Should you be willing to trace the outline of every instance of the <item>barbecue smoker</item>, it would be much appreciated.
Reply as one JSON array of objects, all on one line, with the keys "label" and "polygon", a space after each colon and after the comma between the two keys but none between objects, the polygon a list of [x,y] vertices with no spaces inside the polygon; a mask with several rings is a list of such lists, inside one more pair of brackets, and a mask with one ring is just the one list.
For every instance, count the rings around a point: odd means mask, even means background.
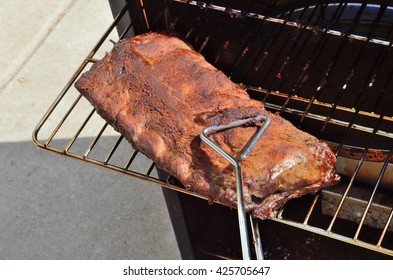
[{"label": "barbecue smoker", "polygon": [[[217,204],[209,205],[204,198],[185,190],[174,178],[155,168],[154,163],[136,151],[120,136],[112,137],[113,129],[101,119],[90,105],[72,86],[78,77],[113,47],[113,40],[151,31],[173,32],[183,37],[212,64],[246,89],[251,97],[264,102],[267,109],[278,113],[299,128],[316,136],[329,144],[338,157],[337,169],[343,180],[331,189],[289,201],[274,220],[259,221],[259,226],[247,225],[259,230],[265,259],[391,259],[393,255],[393,45],[393,1],[336,1],[254,0],[229,1],[145,0],[123,1],[110,1],[115,20],[83,62],[38,125],[33,134],[34,141],[39,147],[142,179],[162,187],[183,258],[242,258],[237,212]],[[83,138],[85,131],[94,132],[96,136],[88,144]],[[74,134],[68,136],[64,131],[66,126],[74,128]]]}]

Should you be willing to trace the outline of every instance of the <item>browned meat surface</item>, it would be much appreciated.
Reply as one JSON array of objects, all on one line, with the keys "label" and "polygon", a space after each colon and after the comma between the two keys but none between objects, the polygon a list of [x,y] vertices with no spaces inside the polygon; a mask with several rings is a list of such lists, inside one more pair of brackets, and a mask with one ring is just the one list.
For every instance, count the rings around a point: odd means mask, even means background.
[{"label": "browned meat surface", "polygon": [[[262,103],[251,99],[243,89],[229,80],[224,74],[205,61],[202,55],[194,51],[185,43],[176,37],[155,33],[148,33],[133,38],[120,41],[102,60],[94,64],[76,83],[76,87],[95,107],[100,115],[116,129],[138,150],[156,162],[157,166],[176,177],[186,188],[206,196],[211,201],[217,201],[232,207],[236,207],[235,178],[234,169],[228,162],[201,141],[199,135],[204,127],[214,125],[227,124],[237,119],[242,119],[259,115],[267,115],[272,119],[272,123],[254,149],[242,164],[244,185],[244,197],[247,210],[263,219],[274,216],[278,208],[290,199],[328,187],[336,183],[339,179],[335,172],[335,156],[327,146],[314,137],[297,129],[284,119],[265,110]],[[212,136],[216,142],[230,154],[235,155],[239,152],[256,130],[255,126],[235,128]]]}]

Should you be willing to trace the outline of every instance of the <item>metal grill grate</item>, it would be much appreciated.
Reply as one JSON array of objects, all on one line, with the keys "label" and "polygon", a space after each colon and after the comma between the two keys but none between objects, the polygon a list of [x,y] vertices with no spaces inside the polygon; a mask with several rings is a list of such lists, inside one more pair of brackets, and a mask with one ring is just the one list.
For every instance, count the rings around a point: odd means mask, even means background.
[{"label": "metal grill grate", "polygon": [[[299,1],[209,1],[163,0],[159,1],[129,1],[75,73],[39,123],[33,134],[33,140],[39,147],[155,183],[174,190],[203,198],[186,190],[173,178],[157,170],[154,163],[136,151],[106,123],[100,118],[90,105],[72,86],[78,76],[112,48],[112,42],[119,38],[115,30],[123,20],[128,23],[120,31],[120,38],[152,30],[171,30],[183,35],[209,61],[247,89],[251,97],[263,101],[268,109],[276,111],[299,127],[330,143],[339,159],[344,178],[341,184],[316,196],[307,196],[288,203],[277,216],[277,221],[393,256],[393,166],[393,55],[392,51],[393,29],[393,7],[389,0],[377,4],[364,1],[358,3],[318,1],[307,2]],[[300,204],[303,210],[294,212],[290,210]]]}]

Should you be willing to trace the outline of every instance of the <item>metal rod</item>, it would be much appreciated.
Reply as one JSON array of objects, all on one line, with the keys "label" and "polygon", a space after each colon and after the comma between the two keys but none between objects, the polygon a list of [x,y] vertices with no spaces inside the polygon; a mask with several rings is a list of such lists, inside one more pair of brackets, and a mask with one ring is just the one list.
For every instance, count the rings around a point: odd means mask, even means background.
[{"label": "metal rod", "polygon": [[[261,58],[256,60],[257,64],[253,67],[253,72],[249,73],[255,75],[262,66],[264,62],[268,57],[271,53],[273,48],[275,48],[276,43],[279,38],[279,36],[287,25],[286,26],[287,21],[284,21],[279,28],[279,29],[273,37],[274,38],[269,38],[269,40],[264,48],[260,48],[261,51],[259,52],[258,57],[262,57]],[[294,10],[290,10],[288,13],[285,11],[282,12],[281,16],[284,16],[284,14],[287,14],[287,17],[291,16]],[[270,68],[267,72],[269,73],[272,72],[273,66],[274,68],[274,63],[273,63]],[[267,76],[262,79],[260,83],[264,85],[266,78],[267,80]],[[273,61],[277,60],[277,58],[279,55],[281,51],[279,51],[277,55],[273,60]],[[290,33],[284,41],[288,41],[291,35]],[[264,102],[266,100],[267,96],[267,94],[262,101]],[[282,44],[281,48],[284,48],[286,44]],[[264,20],[263,23],[266,23],[269,22]]]},{"label": "metal rod", "polygon": [[354,240],[357,240],[364,223],[367,215],[372,204],[372,202],[379,186],[381,180],[388,166],[390,157],[393,155],[393,146],[392,146],[388,155],[384,163],[377,179],[372,193],[369,199],[366,207],[364,211],[356,232],[354,236]]},{"label": "metal rod", "polygon": [[[369,140],[366,148],[365,148],[361,158],[355,169],[353,176],[352,176],[350,181],[338,206],[334,214],[329,226],[327,230],[329,232],[331,232],[333,226],[340,210],[341,210],[343,203],[348,194],[351,187],[356,176],[359,171],[366,154],[367,154],[368,148],[369,145],[371,140],[378,130],[377,130],[375,126],[372,133],[372,137]],[[340,150],[344,143],[344,140],[348,134],[353,125],[357,115],[358,114],[355,112],[348,126],[344,137],[343,137],[338,149],[337,148],[336,154],[338,154]],[[359,94],[359,98],[357,102],[355,103],[362,103],[365,99],[365,97],[362,98],[362,94]],[[359,106],[355,106],[357,112],[360,110],[360,104]],[[383,115],[381,118],[381,115],[377,123],[380,123],[383,118]],[[375,67],[378,63],[377,61],[371,69],[375,69]],[[328,117],[327,120],[329,122]],[[359,233],[360,229],[358,229]],[[364,5],[363,3],[362,8]],[[354,236],[357,237],[357,235]]]},{"label": "metal rod", "polygon": [[[332,109],[333,107],[337,110],[348,113],[355,113],[357,109],[338,105],[332,104],[327,102],[321,101],[314,99],[313,104],[322,107]],[[359,109],[358,114],[369,118],[378,119],[380,116],[380,114],[372,112],[365,111]],[[259,87],[250,86],[246,86],[247,91],[251,91],[258,92],[266,94],[270,91]],[[272,91],[268,94],[285,99],[288,98],[288,94],[277,91]],[[303,103],[309,103],[310,99],[305,97],[297,96],[292,96],[292,100]],[[320,120],[325,120],[327,116],[323,116],[315,114],[306,111],[306,116],[314,116],[311,117]],[[294,109],[287,107],[286,111],[294,114],[299,115],[303,114],[303,110]],[[272,109],[277,110],[282,107],[278,105],[272,104],[268,102],[265,102],[266,107],[268,107]],[[384,120],[389,121],[393,121],[393,116],[383,116]],[[341,121],[344,125],[344,123],[348,124],[348,122]],[[384,89],[380,91],[386,92]],[[336,124],[336,121],[331,122]],[[330,123],[331,118],[329,118]]]},{"label": "metal rod", "polygon": [[393,209],[392,209],[389,216],[384,228],[376,245],[377,247],[381,247],[382,243],[388,228],[393,218]]},{"label": "metal rod", "polygon": [[[233,73],[247,53],[248,53],[248,43],[256,38],[258,38],[257,33],[258,33],[265,22],[266,21],[259,21],[256,25],[254,29],[247,33],[247,34],[242,41],[241,46],[242,51],[238,54],[236,59],[230,72],[229,77],[231,77]],[[270,13],[272,9],[275,5],[278,0],[272,0],[269,6],[265,11],[268,15]]]},{"label": "metal rod", "polygon": [[[300,54],[308,43],[313,33],[308,31],[306,38],[298,49],[298,50],[295,54],[295,50],[302,40],[301,39],[306,32],[304,31],[308,30],[305,28],[311,21],[320,4],[318,3],[314,8],[311,13],[306,20],[306,23],[297,29],[293,29],[293,32],[290,32],[282,45],[282,50],[277,53],[277,57],[274,61],[281,61],[277,58],[285,56],[282,53],[289,43],[290,38],[292,42],[291,46],[287,52],[288,53],[285,59],[282,63],[276,75],[276,77],[280,79],[278,90],[286,83],[287,77],[284,72],[290,73],[293,68],[293,66],[300,56]],[[299,22],[303,22],[303,16],[305,16],[306,12],[311,6],[304,6],[300,15],[297,19]],[[287,16],[289,17],[296,10],[291,10]],[[319,22],[322,18],[322,13],[317,17]],[[289,69],[285,69],[289,66],[287,65],[293,65]],[[274,65],[270,69],[274,69]],[[267,95],[264,99],[266,100]],[[322,36],[321,40],[324,38]],[[295,33],[295,35],[292,34]]]},{"label": "metal rod", "polygon": [[134,151],[132,155],[127,163],[124,168],[125,170],[129,170],[128,169],[136,157],[138,153],[138,151]]},{"label": "metal rod", "polygon": [[[127,3],[122,9],[118,15],[117,15],[112,23],[104,33],[82,63],[75,72],[71,78],[64,87],[58,96],[53,102],[45,114],[39,122],[33,132],[32,137],[34,143],[38,146],[47,146],[56,133],[55,131],[45,143],[40,142],[38,139],[38,135],[41,129],[44,124],[52,114],[59,104],[72,85],[76,79],[86,66],[89,60],[91,60],[101,46],[105,41],[114,28],[124,15],[128,9],[129,3]],[[80,98],[81,96],[77,97]]]},{"label": "metal rod", "polygon": [[[363,126],[364,125],[351,124],[351,129],[369,133],[373,133],[374,128]],[[347,127],[351,123],[344,121],[343,121],[333,118],[329,119],[329,123],[340,126]],[[317,114],[311,113],[307,113],[306,116],[308,118],[320,121],[325,121],[327,117]],[[284,112],[290,113],[292,114],[301,116],[303,112],[302,110],[293,109],[287,107]],[[382,130],[378,130],[375,135],[378,135],[386,137],[393,138],[393,133],[386,131]],[[280,110],[281,106],[270,103],[265,103],[266,108],[267,108],[275,110]],[[385,120],[390,120],[389,118],[385,118],[385,116],[381,117]],[[338,150],[337,148],[336,155],[338,155]]]},{"label": "metal rod", "polygon": [[[278,38],[278,36],[285,27],[286,26],[286,22],[284,22],[276,33],[276,36],[269,36],[269,40],[265,45],[264,41],[263,44],[260,48],[260,50],[256,57],[259,59],[256,59],[257,64],[253,67],[252,66],[253,71],[251,72],[250,70],[250,74],[256,74],[256,73],[260,68],[263,63],[269,55],[273,45],[274,45]],[[276,2],[275,0],[266,12],[268,14],[272,12],[273,12]],[[261,24],[259,29],[260,33],[265,34],[261,29],[268,23],[268,21],[262,20],[262,24]],[[286,13],[288,17],[289,16],[293,13],[293,10],[286,12],[288,11],[284,11],[279,15],[283,18]]]},{"label": "metal rod", "polygon": [[309,217],[310,218],[313,211],[318,200],[320,195],[318,195],[320,194],[316,195],[314,199],[310,208],[309,209],[303,222],[304,225],[307,225],[309,221]]},{"label": "metal rod", "polygon": [[277,217],[272,220],[294,227],[299,228],[304,230],[305,229],[311,232],[324,236],[338,240],[364,248],[388,255],[393,256],[393,250],[374,245],[363,241],[359,240],[355,242],[352,237],[346,237],[346,236],[329,231],[313,226],[308,225],[306,226],[301,223],[296,222],[291,220],[288,220]]},{"label": "metal rod", "polygon": [[[310,110],[314,100],[319,98],[323,91],[325,86],[337,64],[342,55],[345,48],[351,40],[346,35],[342,41],[333,58],[329,64],[322,79],[317,87],[316,92],[312,97],[306,109],[305,110],[299,123],[299,128],[303,121],[307,112]],[[366,6],[365,1],[356,15],[350,32],[352,32],[359,22],[361,16]],[[354,59],[355,63],[358,63],[360,59],[359,55],[358,59]],[[362,53],[365,47],[363,47],[360,53]],[[369,40],[366,42],[369,43]]]},{"label": "metal rod", "polygon": [[[228,49],[230,45],[233,40],[233,38],[239,31],[235,29],[231,32],[231,36],[228,38],[227,39],[222,48],[220,52],[216,57],[214,63],[215,64],[217,64],[220,59],[223,55],[225,51],[226,50]],[[243,25],[242,21],[244,21],[245,17],[240,18],[237,25],[237,29],[242,30]],[[245,9],[247,10],[251,7],[252,3],[251,1],[248,5],[248,8]],[[247,39],[247,36],[245,36],[246,39],[243,39],[243,43],[240,44],[243,45],[244,45],[244,41]],[[236,67],[236,63],[234,64],[235,66],[233,67]],[[230,79],[231,75],[231,73],[229,76]],[[213,3],[209,4],[210,5]],[[242,53],[241,51],[240,53]]]},{"label": "metal rod", "polygon": [[104,162],[105,165],[108,164],[109,161],[112,157],[117,148],[123,139],[125,137],[121,135],[120,136],[113,147],[112,148],[109,153]]},{"label": "metal rod", "polygon": [[[341,149],[344,144],[344,142],[348,135],[350,131],[353,127],[358,116],[360,111],[360,109],[367,98],[369,92],[367,89],[370,87],[363,87],[359,93],[358,96],[357,100],[355,102],[354,108],[356,108],[354,113],[351,117],[351,119],[349,122],[346,130],[338,147],[336,151],[336,155],[338,155]],[[385,89],[389,86],[390,82],[393,77],[393,69],[392,69],[386,82],[383,88]],[[383,60],[381,58],[380,60],[375,62],[372,69],[376,69],[376,65],[380,66]],[[372,73],[375,71],[370,71],[366,81],[373,77]],[[383,118],[384,113],[379,116],[379,119]],[[389,107],[385,108],[385,110]],[[373,131],[375,130],[374,128]]]},{"label": "metal rod", "polygon": [[[241,161],[243,161],[252,150],[271,122],[269,117],[264,116],[257,116],[257,117],[239,120],[233,122],[227,125],[213,126],[203,129],[200,136],[202,140],[212,148],[225,159],[235,167],[236,179],[237,205],[238,215],[243,258],[248,260],[251,259],[250,253],[250,249],[248,241],[248,231],[246,219],[246,215],[243,196],[243,184],[241,168]],[[209,138],[209,135],[244,125],[256,124],[263,121],[263,124],[251,138],[236,158],[230,155]]]},{"label": "metal rod", "polygon": [[[144,6],[142,2],[144,1],[142,0],[139,1],[141,2],[140,9],[135,13],[139,18],[142,14],[146,24],[146,31],[150,31],[152,26],[155,26],[156,23],[161,16],[164,15],[165,20],[167,29],[170,29],[168,25],[167,18],[167,14],[166,16],[168,5],[169,5],[167,0],[163,2],[163,6],[159,9],[159,11],[155,17],[151,21],[151,25],[149,23],[146,15],[146,11]],[[142,13],[139,12],[139,10],[142,10]],[[179,17],[181,13],[177,16]],[[186,7],[182,10],[184,11],[184,10]]]},{"label": "metal rod", "polygon": [[253,237],[255,251],[257,260],[264,260],[263,250],[260,233],[259,230],[258,218],[253,217],[250,215],[249,214],[251,226]]},{"label": "metal rod", "polygon": [[72,111],[80,100],[82,96],[82,95],[79,94],[79,95],[74,101],[70,107],[59,122],[48,138],[44,145],[47,146],[52,140],[66,120],[71,113]]},{"label": "metal rod", "polygon": [[[314,48],[309,58],[306,63],[302,68],[302,71],[299,76],[296,82],[284,103],[281,108],[280,113],[283,113],[291,100],[293,96],[297,95],[302,89],[307,80],[305,77],[307,77],[313,68],[315,62],[319,60],[319,57],[323,54],[323,50],[326,45],[328,38],[328,30],[325,29],[322,34],[318,42]],[[336,18],[334,18],[334,21],[338,21],[340,19],[347,4],[346,2],[341,4],[337,6],[335,14]],[[311,105],[315,97],[312,97],[310,103]],[[348,35],[344,35],[346,39]],[[310,33],[307,40],[310,38]],[[299,52],[302,50],[300,48]]]},{"label": "metal rod", "polygon": [[[186,36],[187,40],[194,30],[198,29],[202,22],[201,20],[207,13],[208,9],[203,9],[205,10],[201,13],[199,13],[197,18],[196,21],[197,22],[193,21],[190,28],[188,32],[187,31],[185,38]],[[174,29],[180,17],[180,16],[185,14],[185,10],[191,7],[191,5],[185,5],[182,10],[178,15],[175,20],[171,23],[170,28],[170,29]],[[214,1],[211,1],[209,5],[212,4],[213,4]]]},{"label": "metal rod", "polygon": [[[366,49],[370,44],[370,40],[367,40],[365,44],[363,44],[361,49],[354,60],[354,63],[348,73],[343,86],[341,87],[332,104],[333,104],[328,114],[327,113],[328,117],[322,126],[322,127],[318,136],[319,138],[322,137],[324,131],[328,124],[330,119],[337,108],[340,101],[345,95],[344,93],[347,89],[347,86],[349,82],[353,77],[360,62]],[[383,48],[379,53],[376,61],[375,67],[372,68],[367,78],[363,87],[369,86],[369,80],[373,81],[377,78],[377,74],[376,70],[379,69],[384,62],[387,55],[391,49],[392,41],[387,48]],[[380,20],[383,14],[386,10],[386,6],[383,6],[376,21],[374,21],[372,27],[369,32],[367,36],[369,38],[371,37],[375,27],[376,27]],[[389,38],[393,33],[393,26],[392,26],[386,38]],[[381,98],[382,94],[380,94],[379,99]],[[378,104],[380,100],[376,103]]]},{"label": "metal rod", "polygon": [[[222,17],[219,18],[219,23],[217,28],[210,28],[210,24],[209,22],[210,18],[207,16],[208,14],[209,9],[205,8],[201,4],[200,9],[203,9],[203,13],[200,13],[197,19],[197,24],[193,23],[189,30],[186,34],[186,38],[190,40],[191,41],[190,35],[195,31],[193,30],[200,30],[203,32],[199,32],[194,40],[193,39],[195,47],[196,46],[200,43],[197,41],[202,42],[199,46],[197,50],[198,52],[202,53],[205,48],[210,40],[212,38],[216,37],[222,30],[223,29],[218,26],[220,26],[222,21]],[[206,36],[202,36],[205,30],[209,30],[209,32]],[[206,17],[205,21],[200,20],[204,17]],[[204,24],[208,26],[208,27],[201,25]],[[213,4],[214,0],[210,3]],[[192,5],[186,5],[190,7]]]},{"label": "metal rod", "polygon": [[146,10],[144,6],[143,0],[139,0],[140,4],[140,5],[142,9],[143,18],[144,18],[147,29],[149,30],[150,28],[149,22],[147,17]]},{"label": "metal rod", "polygon": [[[353,174],[349,182],[342,198],[340,201],[338,206],[335,212],[327,230],[327,231],[331,231],[336,219],[337,219],[339,213],[347,196],[360,169],[364,161],[370,147],[370,145],[377,132],[380,125],[383,119],[383,117],[386,112],[390,107],[393,102],[393,95],[391,95],[391,97],[386,107],[385,106],[385,110],[378,120],[377,123],[374,128],[373,132],[370,136],[364,148],[364,150],[356,166]],[[387,158],[386,161],[389,162],[389,158]],[[360,229],[357,230],[360,231]]]},{"label": "metal rod", "polygon": [[153,171],[156,165],[155,162],[152,162],[152,163],[147,172],[146,171],[146,176],[149,177],[150,177],[151,172]]},{"label": "metal rod", "polygon": [[84,128],[96,110],[94,109],[92,109],[92,110],[82,124],[73,137],[72,137],[64,150],[65,152],[69,152],[68,151],[74,143],[76,139]]},{"label": "metal rod", "polygon": [[[236,9],[232,9],[230,13],[235,14],[240,17],[246,16],[247,17],[259,19],[278,24],[284,24],[291,27],[298,28],[302,27],[301,23],[296,22],[292,21],[287,21],[283,19],[269,16],[262,15],[257,13],[243,13],[243,11]],[[357,40],[362,41],[368,41],[368,37],[352,33],[348,34],[344,32],[327,28],[322,29],[322,31],[329,35],[332,35],[340,37],[348,36],[349,39]],[[369,38],[371,43],[383,45],[388,46],[390,43],[390,41],[376,38]],[[226,8],[218,5],[210,5],[206,4],[205,7],[209,9],[218,11],[225,12]],[[198,6],[200,1],[175,0],[172,1],[182,3],[186,3],[190,5]],[[315,31],[315,27],[311,26],[306,26],[305,28],[311,31]],[[330,4],[335,6],[338,4]]]},{"label": "metal rod", "polygon": [[108,124],[107,122],[106,122],[97,135],[88,148],[83,156],[85,158],[87,158],[98,141],[101,137],[106,128],[107,128]]}]

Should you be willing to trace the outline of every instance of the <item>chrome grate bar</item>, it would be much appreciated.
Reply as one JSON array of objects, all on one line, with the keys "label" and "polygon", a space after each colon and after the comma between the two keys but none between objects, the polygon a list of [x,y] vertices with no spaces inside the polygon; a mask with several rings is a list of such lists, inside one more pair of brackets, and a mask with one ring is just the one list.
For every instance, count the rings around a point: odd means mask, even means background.
[{"label": "chrome grate bar", "polygon": [[365,36],[349,33],[351,34],[347,34],[341,31],[325,28],[320,30],[313,26],[304,26],[300,23],[292,21],[287,21],[283,19],[269,16],[265,16],[257,13],[244,13],[243,11],[235,9],[229,9],[226,7],[221,6],[212,4],[208,4],[204,2],[200,1],[174,0],[173,1],[185,4],[196,6],[202,8],[209,9],[224,13],[230,13],[234,16],[239,18],[246,17],[253,18],[278,24],[284,24],[288,26],[300,29],[305,28],[310,31],[315,32],[323,32],[329,35],[340,37],[346,36],[352,40],[366,41],[368,40],[372,43],[387,46],[392,42],[381,39],[375,38],[368,38]]},{"label": "chrome grate bar", "polygon": [[369,199],[358,227],[354,236],[354,240],[358,240],[360,232],[364,224],[367,215],[369,211],[377,191],[380,184],[381,180],[385,173],[389,162],[390,157],[393,155],[393,146],[392,146],[386,160],[385,161],[379,174],[372,193]]},{"label": "chrome grate bar", "polygon": [[65,148],[65,152],[68,152],[71,147],[74,143],[76,139],[77,139],[81,132],[85,127],[87,123],[88,123],[92,116],[95,112],[97,110],[93,109],[89,114],[83,123],[72,138],[71,139]]},{"label": "chrome grate bar", "polygon": [[114,153],[117,149],[124,137],[121,135],[118,139],[115,144],[110,151],[107,156],[104,162],[104,163],[106,166],[112,157]]},{"label": "chrome grate bar", "polygon": [[378,248],[382,247],[382,243],[386,234],[388,228],[392,221],[393,217],[393,209],[392,209],[385,225],[385,227],[384,227],[379,239],[376,245],[377,247]]},{"label": "chrome grate bar", "polygon": [[[327,229],[328,232],[331,232],[333,226],[338,216],[338,214],[341,210],[344,202],[347,197],[349,192],[353,185],[355,179],[364,161],[369,149],[373,139],[375,136],[381,121],[383,119],[383,115],[382,113],[379,119],[378,118],[378,123],[377,123],[364,148],[364,150],[358,163],[357,164],[353,174],[347,186],[345,193],[342,198],[333,216],[329,226]],[[387,107],[385,107],[386,111],[393,103],[393,94],[390,99],[390,101]],[[385,164],[389,164],[389,157],[386,158]],[[358,234],[357,235],[356,233],[354,238],[356,241]],[[377,184],[374,189],[374,193],[376,189],[377,188],[378,184]],[[360,228],[358,228],[357,232],[360,232]],[[371,203],[372,199],[371,200],[370,198],[369,203]],[[349,131],[350,127],[348,127]],[[361,221],[360,226],[362,223]]]},{"label": "chrome grate bar", "polygon": [[89,146],[84,155],[82,156],[85,158],[87,158],[88,157],[90,153],[93,149],[104,132],[108,125],[108,123],[105,123],[100,131]]},{"label": "chrome grate bar", "polygon": [[[326,70],[322,79],[316,89],[316,92],[311,99],[307,107],[304,112],[300,121],[299,122],[299,128],[303,121],[305,116],[310,110],[312,103],[313,105],[313,100],[318,99],[322,93],[329,78],[336,66],[340,58],[343,54],[344,49],[350,41],[348,37],[349,36],[345,36],[334,56],[332,60],[329,64]],[[361,49],[358,54],[357,59],[354,60],[354,64],[347,78],[353,77],[350,75],[355,71],[352,69],[356,69],[356,65],[358,64],[367,44],[363,44]],[[352,26],[352,31],[359,23],[360,18],[363,13],[366,6],[366,2],[364,2],[361,7],[361,8],[358,12],[354,21],[355,22]],[[334,111],[332,106],[332,110],[328,116],[327,120],[331,117]],[[375,27],[376,23],[374,21],[373,27],[369,32],[369,36]],[[322,126],[320,133],[320,135],[325,128],[325,126]],[[338,103],[334,102],[333,105],[334,106]],[[326,120],[324,124],[328,123]],[[345,82],[349,83],[349,80]],[[369,43],[369,40],[366,41]]]}]

